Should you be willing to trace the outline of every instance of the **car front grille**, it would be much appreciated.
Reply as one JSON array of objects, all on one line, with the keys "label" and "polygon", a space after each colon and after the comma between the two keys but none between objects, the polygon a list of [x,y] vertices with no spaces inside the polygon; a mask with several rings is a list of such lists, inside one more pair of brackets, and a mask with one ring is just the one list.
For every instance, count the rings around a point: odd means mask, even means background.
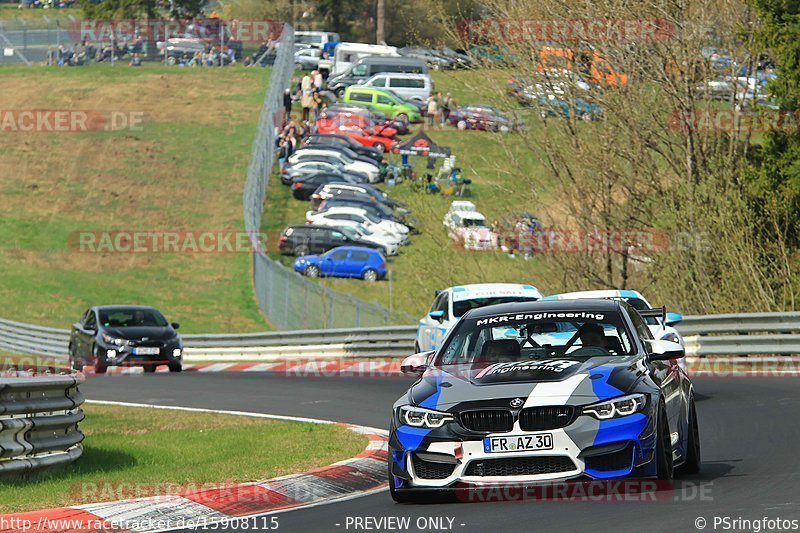
[{"label": "car front grille", "polygon": [[633,445],[629,444],[621,450],[614,452],[600,455],[585,457],[584,461],[587,469],[590,469],[604,472],[629,469],[632,464]]},{"label": "car front grille", "polygon": [[526,431],[536,431],[562,428],[567,426],[573,422],[575,417],[575,408],[571,406],[540,406],[523,409],[519,415],[519,421],[521,430]]},{"label": "car front grille", "polygon": [[456,465],[455,463],[446,463],[427,461],[420,458],[415,454],[412,454],[412,461],[415,475],[421,479],[433,480],[444,479],[452,475]]},{"label": "car front grille", "polygon": [[481,410],[462,411],[459,416],[461,425],[468,430],[482,432],[503,432],[510,431],[513,427],[513,417],[511,411],[504,409],[481,409]]},{"label": "car front grille", "polygon": [[567,456],[538,456],[536,457],[517,457],[479,460],[470,462],[465,471],[465,476],[476,477],[528,476],[568,472],[576,470],[575,463]]}]

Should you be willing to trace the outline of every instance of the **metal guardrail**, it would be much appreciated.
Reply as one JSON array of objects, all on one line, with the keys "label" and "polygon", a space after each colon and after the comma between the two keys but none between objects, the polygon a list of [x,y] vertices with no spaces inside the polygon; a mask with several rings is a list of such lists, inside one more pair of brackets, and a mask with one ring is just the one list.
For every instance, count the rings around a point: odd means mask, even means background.
[{"label": "metal guardrail", "polygon": [[[240,334],[183,334],[186,361],[230,361],[241,360],[264,361],[285,358],[351,357],[359,358],[409,355],[413,351],[417,325],[287,331]],[[800,312],[691,316],[685,317],[678,327],[685,340],[687,356],[743,355],[777,355],[800,354]],[[38,326],[0,319],[0,350],[18,353],[66,358],[69,331]]]},{"label": "metal guardrail", "polygon": [[59,374],[31,375],[25,371],[9,376],[0,377],[0,476],[69,463],[82,456],[84,435],[77,425],[85,418],[81,408],[84,398],[78,388],[85,378],[76,374]]}]

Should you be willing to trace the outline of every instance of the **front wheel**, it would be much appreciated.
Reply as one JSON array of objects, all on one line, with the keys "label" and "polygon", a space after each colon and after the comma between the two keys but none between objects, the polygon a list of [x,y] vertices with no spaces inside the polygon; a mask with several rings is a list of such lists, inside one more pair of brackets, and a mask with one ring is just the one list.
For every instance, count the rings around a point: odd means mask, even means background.
[{"label": "front wheel", "polygon": [[377,272],[375,270],[371,269],[367,269],[363,274],[362,278],[366,281],[371,282],[375,282],[378,278]]},{"label": "front wheel", "polygon": [[94,372],[97,374],[106,374],[108,367],[107,361],[105,359],[105,357],[98,354],[96,346],[93,349],[94,356],[95,361],[94,366]]},{"label": "front wheel", "polygon": [[143,367],[145,373],[154,373],[156,369],[156,365],[148,363],[149,364],[144,364]]},{"label": "front wheel", "polygon": [[78,359],[74,345],[71,344],[69,347],[69,364],[70,368],[76,371],[83,371],[83,362]]},{"label": "front wheel", "polygon": [[375,148],[382,154],[384,153],[386,149],[384,145],[381,143],[380,142],[376,142],[373,146]]},{"label": "front wheel", "polygon": [[673,462],[671,438],[665,409],[663,405],[659,408],[657,424],[658,429],[656,439],[657,478],[660,480],[672,480],[674,476],[674,467]]},{"label": "front wheel", "polygon": [[699,430],[695,405],[693,396],[690,400],[689,410],[688,431],[685,462],[676,468],[676,473],[683,475],[686,474],[695,474],[700,471],[701,461],[701,456]]},{"label": "front wheel", "polygon": [[320,273],[320,268],[314,265],[309,265],[304,271],[304,275],[311,278],[315,278],[319,277]]},{"label": "front wheel", "polygon": [[169,362],[168,365],[169,371],[175,373],[182,372],[182,363],[180,362]]},{"label": "front wheel", "polygon": [[459,120],[457,123],[457,128],[462,131],[467,129],[467,122],[463,120]]}]

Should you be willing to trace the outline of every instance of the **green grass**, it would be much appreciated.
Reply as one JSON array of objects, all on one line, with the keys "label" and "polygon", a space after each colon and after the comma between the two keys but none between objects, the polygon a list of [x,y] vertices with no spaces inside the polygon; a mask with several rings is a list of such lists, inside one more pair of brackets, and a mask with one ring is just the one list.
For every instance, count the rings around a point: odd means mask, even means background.
[{"label": "green grass", "polygon": [[170,320],[180,322],[184,332],[262,331],[268,328],[252,295],[251,258],[249,253],[197,254],[80,252],[68,244],[79,232],[126,230],[242,232],[243,228],[241,198],[250,149],[268,72],[260,69],[181,69],[149,64],[141,68],[101,65],[76,68],[3,67],[5,109],[80,109],[145,113],[142,131],[67,133],[2,133],[4,150],[0,151],[0,268],[3,272],[0,295],[5,303],[4,318],[66,328],[90,305],[115,302],[151,304],[161,308]]},{"label": "green grass", "polygon": [[[391,188],[382,186],[393,198],[406,203],[419,222],[421,234],[413,236],[410,245],[403,247],[399,255],[387,261],[392,274],[392,288],[387,280],[372,284],[350,279],[322,279],[318,282],[368,301],[377,302],[387,307],[391,304],[393,309],[414,318],[421,316],[429,307],[433,297],[433,290],[459,284],[486,282],[507,282],[530,283],[545,291],[555,289],[558,280],[553,279],[543,258],[536,257],[526,260],[519,256],[513,259],[503,252],[477,252],[463,250],[448,238],[442,220],[452,201],[460,198],[426,194],[412,189],[410,183],[406,182]],[[513,212],[526,211],[539,215],[552,214],[547,206],[555,188],[535,148],[528,145],[524,136],[474,131],[460,131],[451,126],[426,131],[436,143],[451,148],[464,177],[472,179],[472,201],[491,223]],[[517,113],[533,128],[541,127],[541,121],[529,110],[521,108],[504,94],[507,73],[496,70],[483,72],[477,77],[474,72],[433,72],[436,90],[451,93],[458,103],[489,103]],[[270,181],[262,228],[274,237],[288,224],[305,222],[304,214],[310,207],[308,203],[294,200],[287,188],[276,177]],[[426,159],[410,158],[419,176],[424,176]],[[280,256],[271,248],[271,255],[291,267],[292,258]],[[399,165],[399,156],[392,157]]]},{"label": "green grass", "polygon": [[20,479],[0,480],[0,513],[14,512],[142,496],[175,493],[175,487],[201,487],[265,479],[327,465],[356,455],[366,447],[366,438],[338,426],[299,423],[225,415],[98,405],[85,405],[86,419],[81,425],[86,435],[84,454],[74,465]]}]

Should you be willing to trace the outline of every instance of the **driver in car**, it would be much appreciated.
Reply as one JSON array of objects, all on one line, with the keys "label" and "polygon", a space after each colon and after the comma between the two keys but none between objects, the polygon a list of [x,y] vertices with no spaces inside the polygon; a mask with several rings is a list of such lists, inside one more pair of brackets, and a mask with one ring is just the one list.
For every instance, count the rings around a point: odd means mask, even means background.
[{"label": "driver in car", "polygon": [[603,327],[597,324],[587,323],[581,326],[578,333],[582,348],[591,347],[597,347],[616,354],[622,353],[621,347],[617,339],[606,336]]}]

